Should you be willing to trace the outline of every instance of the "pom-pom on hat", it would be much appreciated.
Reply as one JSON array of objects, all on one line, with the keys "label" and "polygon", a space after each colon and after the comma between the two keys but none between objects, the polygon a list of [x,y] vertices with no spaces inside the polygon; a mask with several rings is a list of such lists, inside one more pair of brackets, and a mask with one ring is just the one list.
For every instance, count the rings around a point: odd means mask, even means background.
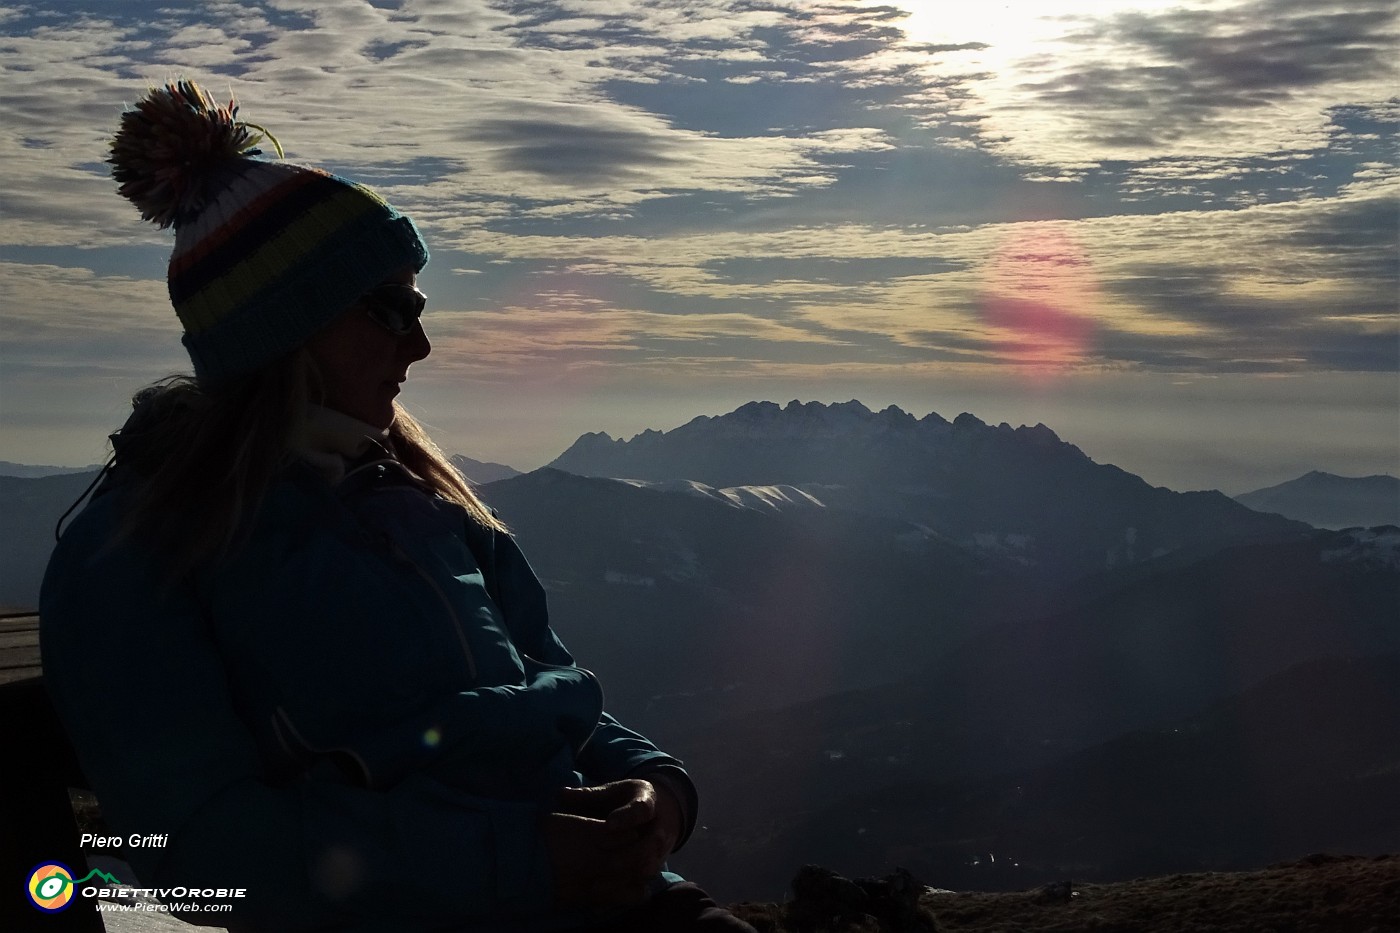
[{"label": "pom-pom on hat", "polygon": [[407,266],[420,271],[429,259],[427,249],[414,223],[368,188],[312,167],[263,160],[258,146],[266,137],[281,156],[281,147],[264,128],[239,120],[235,102],[220,106],[194,82],[182,81],[153,89],[123,116],[108,158],[120,193],[136,205],[143,219],[176,231],[168,275],[170,299],[185,331],[183,339],[199,379],[214,383],[252,372],[297,347],[372,288]]}]

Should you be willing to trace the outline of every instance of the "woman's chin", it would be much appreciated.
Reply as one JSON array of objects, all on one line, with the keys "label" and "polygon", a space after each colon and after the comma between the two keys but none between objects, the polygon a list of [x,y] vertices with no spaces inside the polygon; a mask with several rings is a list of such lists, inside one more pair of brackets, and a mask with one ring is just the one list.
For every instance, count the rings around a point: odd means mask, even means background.
[{"label": "woman's chin", "polygon": [[374,418],[364,419],[365,422],[380,430],[386,430],[391,427],[396,417],[396,411],[391,405],[381,412],[376,412]]},{"label": "woman's chin", "polygon": [[395,400],[401,388],[397,383],[386,383],[371,401],[366,404],[359,419],[381,430],[389,428],[395,419],[397,412]]}]

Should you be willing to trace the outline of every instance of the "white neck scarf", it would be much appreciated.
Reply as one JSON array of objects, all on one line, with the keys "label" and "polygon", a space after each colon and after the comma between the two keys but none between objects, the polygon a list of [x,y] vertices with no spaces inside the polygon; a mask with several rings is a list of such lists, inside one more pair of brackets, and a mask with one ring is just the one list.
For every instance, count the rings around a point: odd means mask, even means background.
[{"label": "white neck scarf", "polygon": [[377,428],[337,411],[313,404],[308,406],[304,430],[292,445],[293,452],[320,472],[333,486],[345,476],[348,463],[364,455],[373,445],[383,447],[387,458],[389,430]]}]

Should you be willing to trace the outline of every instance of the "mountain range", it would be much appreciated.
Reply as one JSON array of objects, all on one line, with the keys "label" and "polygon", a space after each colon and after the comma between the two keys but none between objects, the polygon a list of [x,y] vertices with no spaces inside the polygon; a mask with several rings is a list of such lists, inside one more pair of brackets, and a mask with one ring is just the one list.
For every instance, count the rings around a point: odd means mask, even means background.
[{"label": "mountain range", "polygon": [[[786,704],[647,724],[690,762],[706,796],[703,827],[674,863],[734,897],[779,897],[791,865],[814,861],[854,876],[917,864],[939,884],[1012,888],[1081,872],[1105,880],[1226,865],[1246,867],[1324,847],[1384,852],[1400,819],[1390,797],[1400,753],[1375,736],[1400,734],[1394,691],[1360,692],[1357,671],[1386,672],[1400,646],[1400,529],[1332,532],[1246,508],[1218,493],[1175,493],[1093,460],[1045,427],[990,426],[972,416],[915,418],[896,408],[793,403],[761,403],[626,441],[586,434],[550,467],[699,497],[757,489],[779,491],[785,522],[821,513],[884,519],[893,525],[861,536],[859,550],[874,555],[873,541],[918,533],[978,560],[966,566],[1003,603],[971,607],[934,596],[925,621],[947,637],[911,639],[911,624],[850,597],[783,601],[778,617],[756,620],[767,632],[794,625],[814,605],[836,605],[837,658],[887,638],[886,682]],[[740,557],[765,569],[812,561],[794,548],[775,560],[765,547],[756,559],[740,544]],[[1271,770],[1327,748],[1329,768]],[[1277,710],[1224,727],[1219,709]],[[1326,709],[1327,716],[1298,717],[1299,735],[1277,727],[1300,709]],[[886,596],[887,577],[858,580],[859,593]],[[714,639],[746,656],[750,646],[719,629]],[[650,665],[663,668],[667,645],[658,640]],[[896,586],[906,593],[918,578],[900,570]],[[1306,816],[1290,817],[1289,803],[1312,807]],[[1153,739],[1182,731],[1200,741]],[[1170,776],[1198,775],[1173,791]],[[779,651],[781,669],[801,666]]]},{"label": "mountain range", "polygon": [[1081,575],[1159,557],[1186,548],[1216,548],[1232,541],[1302,531],[1302,524],[1252,511],[1218,492],[1176,492],[1152,485],[1114,466],[1096,463],[1044,425],[1013,429],[1005,423],[992,427],[966,412],[950,422],[933,413],[919,419],[893,406],[874,413],[857,401],[829,405],[793,402],[785,406],[755,401],[721,417],[699,417],[669,432],[647,431],[625,442],[602,434],[585,434],[549,466],[578,474],[655,481],[692,480],[715,487],[787,485],[832,507],[886,516],[920,526],[964,548],[1016,562],[1050,583],[1064,583]]},{"label": "mountain range", "polygon": [[[901,863],[938,885],[1012,889],[1070,874],[1108,881],[1135,873],[1254,867],[1329,846],[1360,852],[1394,848],[1400,750],[1377,736],[1400,734],[1393,679],[1400,642],[1400,529],[1376,521],[1340,532],[1248,507],[1217,492],[1177,493],[1090,458],[1043,425],[1021,428],[862,406],[761,402],[626,441],[586,434],[548,467],[528,473],[463,457],[453,459],[517,536],[548,591],[554,625],[575,655],[607,685],[609,709],[685,759],[702,790],[701,826],[673,864],[726,898],[779,898],[795,864],[816,861],[849,875],[882,873]],[[57,518],[92,476],[0,477],[0,604],[32,605]]]},{"label": "mountain range", "polygon": [[80,473],[91,473],[101,469],[101,464],[78,467],[43,465],[32,465],[0,460],[0,477],[34,478],[47,476]]}]

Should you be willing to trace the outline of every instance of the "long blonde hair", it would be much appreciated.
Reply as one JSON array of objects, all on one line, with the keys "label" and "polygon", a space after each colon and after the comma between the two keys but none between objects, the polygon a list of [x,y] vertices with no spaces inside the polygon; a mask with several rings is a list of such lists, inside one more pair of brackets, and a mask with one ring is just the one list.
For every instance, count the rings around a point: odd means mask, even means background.
[{"label": "long blonde hair", "polygon": [[[114,439],[117,467],[129,467],[141,480],[120,529],[120,537],[134,536],[162,551],[172,578],[228,555],[250,530],[251,521],[280,472],[293,461],[293,440],[302,434],[309,403],[319,401],[318,376],[307,352],[298,350],[235,382],[211,388],[190,375],[173,375],[139,391],[133,399],[134,417]],[[395,401],[395,418],[389,430],[390,445],[404,466],[433,493],[464,508],[470,518],[485,527],[506,533],[506,526],[484,505],[419,423]]]}]

